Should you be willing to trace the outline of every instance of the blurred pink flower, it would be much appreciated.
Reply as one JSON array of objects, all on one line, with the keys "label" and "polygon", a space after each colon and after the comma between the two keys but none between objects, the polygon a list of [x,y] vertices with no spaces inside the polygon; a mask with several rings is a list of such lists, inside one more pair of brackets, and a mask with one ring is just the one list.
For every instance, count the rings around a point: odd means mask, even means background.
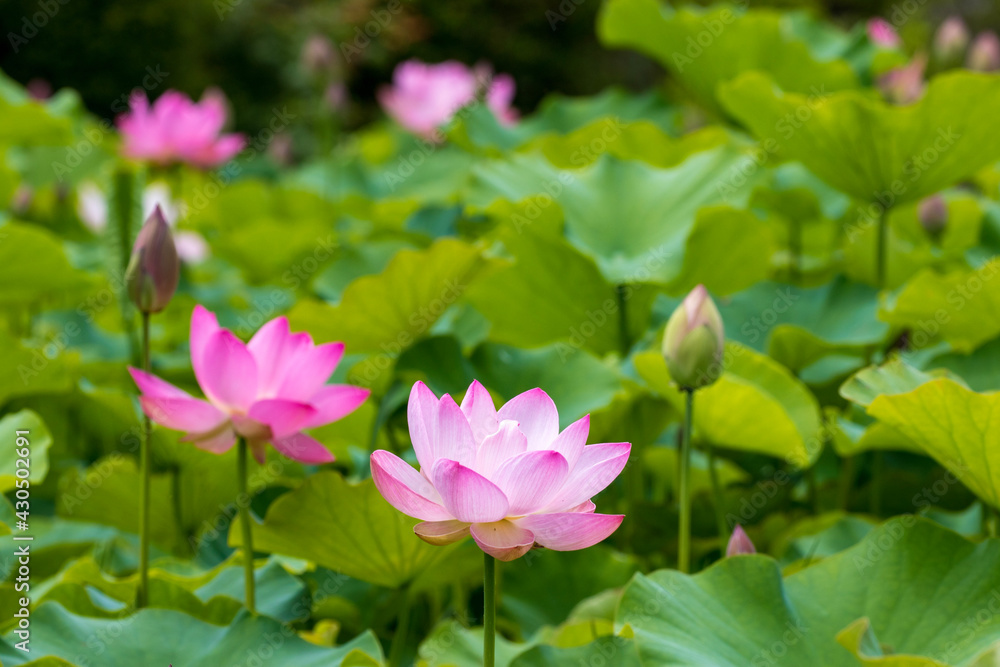
[{"label": "blurred pink flower", "polygon": [[878,87],[888,101],[901,105],[913,103],[922,97],[925,87],[924,74],[927,63],[927,58],[925,54],[921,53],[916,55],[910,63],[902,67],[896,68],[882,75],[877,82]]},{"label": "blurred pink flower", "polygon": [[226,121],[225,103],[221,93],[211,90],[206,92],[199,103],[194,102],[181,92],[168,90],[151,107],[144,92],[135,90],[130,100],[130,111],[118,118],[118,127],[124,138],[123,152],[127,157],[145,160],[161,165],[180,162],[203,168],[215,167],[234,157],[246,145],[243,135],[220,133]]},{"label": "blurred pink flower", "polygon": [[438,128],[448,122],[458,110],[474,101],[481,88],[485,88],[485,103],[502,123],[514,123],[518,114],[511,106],[515,91],[515,83],[509,75],[493,75],[489,67],[481,66],[471,69],[458,61],[448,61],[437,64],[427,64],[414,59],[399,64],[394,72],[392,86],[383,87],[378,94],[379,100],[385,111],[403,127],[425,138],[433,138]]},{"label": "blurred pink flower", "polygon": [[631,445],[623,443],[585,445],[589,431],[589,415],[560,431],[556,405],[542,389],[534,389],[516,396],[497,411],[487,390],[478,381],[471,384],[460,407],[448,394],[439,399],[420,381],[412,387],[408,407],[409,429],[420,472],[389,451],[379,450],[371,455],[372,478],[383,497],[400,512],[422,520],[413,531],[428,543],[442,545],[457,541],[470,534],[483,551],[505,562],[522,556],[535,545],[559,551],[579,550],[600,542],[616,530],[625,516],[596,514],[591,498],[615,480],[628,460]]},{"label": "blurred pink flower", "polygon": [[967,47],[970,39],[969,31],[964,21],[958,16],[950,16],[940,25],[934,36],[934,54],[941,60],[952,60],[960,57]]},{"label": "blurred pink flower", "polygon": [[287,457],[308,464],[330,462],[335,457],[319,442],[301,431],[341,419],[366,401],[369,391],[355,386],[326,384],[343,354],[343,343],[315,345],[307,332],[291,334],[285,316],[267,322],[246,345],[229,331],[219,326],[215,315],[199,305],[192,314],[190,340],[192,364],[196,378],[208,400],[199,399],[153,375],[131,367],[129,371],[141,391],[140,404],[151,420],[169,429],[187,432],[185,440],[204,450],[220,454],[230,449],[238,436],[245,438],[258,461],[263,462],[267,441]]},{"label": "blurred pink flower", "polygon": [[877,45],[881,47],[890,49],[899,47],[902,44],[898,34],[893,25],[884,19],[877,17],[869,20],[867,24],[867,33],[870,40]]},{"label": "blurred pink flower", "polygon": [[756,553],[756,549],[749,537],[740,525],[736,525],[727,546],[726,553],[726,557],[752,554]]},{"label": "blurred pink flower", "polygon": [[1000,69],[1000,39],[994,31],[984,31],[977,34],[970,47],[967,57],[967,67],[972,70],[987,72]]}]

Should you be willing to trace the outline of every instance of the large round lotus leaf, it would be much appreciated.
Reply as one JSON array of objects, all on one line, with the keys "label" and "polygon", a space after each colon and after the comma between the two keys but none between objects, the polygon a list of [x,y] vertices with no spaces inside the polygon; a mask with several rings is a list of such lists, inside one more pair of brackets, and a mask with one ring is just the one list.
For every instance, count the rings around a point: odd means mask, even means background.
[{"label": "large round lotus leaf", "polygon": [[642,664],[694,667],[744,667],[748,665],[815,665],[852,667],[858,665],[858,655],[876,661],[867,664],[906,667],[929,665],[970,666],[1000,638],[1000,615],[977,611],[998,609],[997,588],[1000,584],[1000,540],[974,544],[928,520],[907,516],[885,523],[856,545],[784,579],[775,560],[758,555],[727,558],[694,577],[670,569],[636,576],[625,590],[617,614],[617,624],[634,632]]}]

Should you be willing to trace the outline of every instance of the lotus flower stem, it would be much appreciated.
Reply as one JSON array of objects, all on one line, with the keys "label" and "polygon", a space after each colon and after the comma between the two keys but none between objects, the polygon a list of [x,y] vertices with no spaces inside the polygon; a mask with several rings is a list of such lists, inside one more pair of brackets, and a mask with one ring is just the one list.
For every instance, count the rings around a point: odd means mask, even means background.
[{"label": "lotus flower stem", "polygon": [[693,407],[694,391],[690,389],[684,389],[685,401],[685,416],[681,442],[678,491],[680,504],[678,569],[684,573],[690,573],[691,511],[691,504],[689,483],[691,450],[691,435],[693,419]]},{"label": "lotus flower stem", "polygon": [[[149,417],[144,412],[140,445],[140,509],[139,524],[140,542],[139,565],[139,583],[136,602],[137,608],[144,608],[148,603],[148,580],[150,532],[150,499],[151,465],[150,446],[151,424]],[[146,372],[150,372],[150,313],[142,311],[142,347],[141,351],[143,368]]]},{"label": "lotus flower stem", "polygon": [[794,285],[799,285],[801,278],[802,270],[801,266],[802,242],[802,235],[801,222],[796,219],[790,219],[788,232],[789,236],[789,276],[790,282]]},{"label": "lotus flower stem", "polygon": [[873,452],[871,473],[870,492],[870,512],[876,516],[880,516],[882,509],[882,488],[881,483],[884,476],[885,461],[884,452],[877,450]]},{"label": "lotus flower stem", "polygon": [[631,348],[631,343],[628,330],[627,307],[627,295],[628,289],[626,285],[622,284],[618,284],[615,289],[617,302],[619,326],[620,351],[623,359],[627,357]]},{"label": "lotus flower stem", "polygon": [[389,658],[389,665],[396,667],[403,664],[403,653],[409,631],[412,603],[411,591],[407,588],[403,593],[403,597],[397,618],[397,623],[391,646]]},{"label": "lotus flower stem", "polygon": [[483,661],[484,667],[495,667],[495,637],[496,615],[496,560],[493,556],[484,553],[484,654]]},{"label": "lotus flower stem", "polygon": [[245,437],[238,437],[238,478],[239,498],[246,500],[246,506],[239,509],[242,536],[244,569],[245,577],[245,595],[247,608],[252,614],[256,614],[255,601],[255,588],[253,550],[249,496],[247,492],[247,445]]},{"label": "lotus flower stem", "polygon": [[889,227],[888,223],[889,209],[886,207],[882,207],[877,223],[876,270],[876,277],[878,288],[886,288],[888,269],[888,245]]},{"label": "lotus flower stem", "polygon": [[720,544],[727,540],[729,532],[725,519],[724,500],[716,464],[716,458],[714,448],[710,446],[706,448],[708,460],[710,479],[713,495],[713,500]]},{"label": "lotus flower stem", "polygon": [[855,475],[855,456],[847,456],[842,461],[842,466],[840,476],[838,494],[838,502],[837,507],[847,512],[850,501],[850,493]]}]

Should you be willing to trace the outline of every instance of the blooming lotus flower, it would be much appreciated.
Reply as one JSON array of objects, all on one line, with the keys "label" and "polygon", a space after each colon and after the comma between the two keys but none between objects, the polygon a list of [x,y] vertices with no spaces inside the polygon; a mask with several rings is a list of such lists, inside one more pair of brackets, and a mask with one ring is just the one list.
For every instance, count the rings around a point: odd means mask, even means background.
[{"label": "blooming lotus flower", "polygon": [[976,36],[969,50],[967,57],[967,67],[972,70],[987,72],[1000,69],[1000,39],[994,31],[983,31]]},{"label": "blooming lotus flower", "polygon": [[412,387],[408,407],[409,428],[420,472],[389,451],[378,450],[371,455],[372,477],[379,491],[390,504],[403,513],[423,521],[413,531],[430,544],[441,545],[455,542],[470,534],[483,552],[503,561],[515,560],[536,545],[559,551],[579,550],[600,542],[616,530],[625,516],[596,514],[591,498],[614,480],[626,464],[631,449],[628,443],[585,445],[589,431],[589,415],[560,431],[556,405],[541,388],[519,394],[497,411],[487,390],[478,381],[471,384],[460,407],[447,393],[440,400],[420,381]]},{"label": "blooming lotus flower", "polygon": [[229,160],[242,150],[245,142],[243,136],[238,134],[220,134],[227,118],[223,96],[215,91],[207,91],[198,104],[182,93],[171,90],[165,92],[151,107],[144,92],[136,91],[130,99],[130,111],[118,119],[118,127],[124,138],[123,152],[128,157],[145,160],[162,165],[180,162],[203,168],[215,167]]},{"label": "blooming lotus flower", "polygon": [[736,525],[727,546],[726,557],[731,557],[741,555],[753,554],[756,553],[755,547],[749,537],[740,525]]},{"label": "blooming lotus flower", "polygon": [[718,377],[724,351],[724,328],[720,314],[704,286],[698,284],[672,314],[667,324],[663,339],[662,350],[672,379],[683,389],[697,389],[714,383]]},{"label": "blooming lotus flower", "polygon": [[398,65],[393,74],[393,86],[380,89],[378,96],[381,104],[387,113],[403,127],[427,139],[433,139],[439,127],[448,122],[458,110],[474,101],[480,88],[489,85],[485,92],[486,104],[501,122],[509,124],[516,120],[517,114],[511,106],[516,86],[511,77],[503,74],[492,77],[489,68],[481,66],[471,69],[455,60],[436,64],[427,64],[413,59]]},{"label": "blooming lotus flower", "polygon": [[192,314],[190,340],[192,364],[196,378],[208,400],[199,399],[155,376],[130,367],[129,371],[141,391],[140,403],[151,420],[169,429],[187,432],[185,440],[204,450],[220,454],[230,449],[238,436],[246,439],[257,460],[263,462],[267,441],[287,457],[309,464],[327,463],[334,458],[321,443],[301,431],[339,420],[360,406],[369,394],[369,390],[349,385],[326,385],[343,353],[343,343],[314,344],[308,333],[291,333],[285,316],[267,322],[246,345],[230,331],[219,326],[215,315],[199,305]]},{"label": "blooming lotus flower", "polygon": [[901,44],[899,36],[892,24],[882,18],[876,17],[868,21],[867,26],[867,33],[870,40],[879,47],[890,49],[898,48]]}]

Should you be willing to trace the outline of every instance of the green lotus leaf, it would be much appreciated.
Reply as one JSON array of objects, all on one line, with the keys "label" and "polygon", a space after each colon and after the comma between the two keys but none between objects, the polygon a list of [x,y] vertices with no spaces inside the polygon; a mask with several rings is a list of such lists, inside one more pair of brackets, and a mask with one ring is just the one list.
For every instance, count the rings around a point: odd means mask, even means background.
[{"label": "green lotus leaf", "polygon": [[[383,499],[371,480],[351,485],[337,473],[321,472],[312,476],[299,488],[280,497],[269,507],[263,522],[253,526],[254,550],[304,559],[367,582],[389,587],[398,587],[407,584],[432,567],[449,567],[449,577],[466,568],[466,554],[461,552],[462,543],[444,547],[430,545],[413,534],[413,527],[418,521],[399,513]],[[234,527],[229,531],[230,546],[241,545],[241,532]]]},{"label": "green lotus leaf", "polygon": [[799,160],[823,180],[861,202],[876,203],[873,214],[863,210],[856,232],[872,226],[881,209],[917,200],[951,186],[1000,158],[1000,139],[993,130],[993,116],[988,111],[991,105],[1000,102],[1000,77],[957,70],[934,78],[920,101],[908,106],[890,106],[869,92],[839,91],[829,88],[814,96],[776,90],[774,80],[760,71],[748,73],[720,88],[720,99],[729,112],[748,127],[768,146],[790,159]]},{"label": "green lotus leaf", "polygon": [[801,36],[803,17],[793,24],[791,18],[771,9],[747,10],[741,6],[719,5],[708,9],[680,8],[675,10],[657,0],[614,0],[604,5],[598,21],[598,34],[606,46],[634,48],[655,58],[703,105],[716,112],[723,111],[716,96],[719,85],[749,71],[760,70],[769,72],[783,90],[798,92],[830,91],[856,87],[858,81],[850,66],[842,60],[828,60],[812,52],[808,41]]},{"label": "green lotus leaf", "polygon": [[910,338],[915,348],[923,348],[939,340],[946,340],[957,352],[968,353],[988,341],[1000,335],[1000,280],[996,280],[1000,261],[992,260],[978,268],[954,268],[946,270],[925,269],[909,280],[894,297],[889,299],[880,313],[880,318],[892,325],[910,330]]},{"label": "green lotus leaf", "polygon": [[[695,393],[694,437],[716,446],[765,454],[783,459],[797,467],[809,467],[816,460],[822,448],[820,436],[821,424],[818,402],[809,390],[785,368],[771,359],[737,343],[729,342],[726,346],[723,372],[715,383]],[[636,369],[649,386],[673,403],[676,409],[682,409],[684,396],[671,382],[664,360],[658,352],[649,351],[635,355],[634,362]]]},{"label": "green lotus leaf", "polygon": [[[9,446],[0,450],[0,493],[6,493],[14,489],[18,479],[27,480],[32,486],[44,481],[49,469],[49,449],[53,442],[52,436],[39,415],[30,410],[21,410],[7,415],[0,419],[0,432],[9,434]],[[15,440],[17,431],[28,431],[22,435],[27,439],[28,444],[23,447],[19,446]],[[27,449],[27,456],[21,456],[19,450]],[[23,476],[17,473],[19,469],[24,472]]]},{"label": "green lotus leaf", "polygon": [[[47,230],[31,224],[9,222],[0,227],[0,282],[4,287],[0,294],[0,306],[24,306],[43,302],[68,302],[73,308],[84,307],[88,290],[94,283],[90,275],[72,266],[59,238]],[[71,301],[75,297],[80,303]]]},{"label": "green lotus leaf", "polygon": [[[614,284],[690,282],[690,277],[678,279],[684,269],[685,253],[697,222],[708,210],[715,221],[729,215],[726,243],[710,229],[700,229],[693,251],[701,264],[733,264],[745,260],[744,242],[769,259],[774,244],[761,221],[739,209],[745,206],[754,184],[762,178],[764,172],[750,157],[732,143],[696,152],[676,166],[661,170],[638,161],[625,161],[605,155],[582,169],[560,170],[536,154],[523,154],[477,166],[468,198],[482,208],[500,198],[518,202],[532,195],[544,195],[557,203],[564,214],[567,239],[583,252],[594,259],[607,281]],[[750,267],[757,270],[748,278],[740,268],[735,278],[714,273],[713,278],[744,286],[764,277],[759,272],[760,263],[755,262]],[[701,235],[713,242],[707,245]]]},{"label": "green lotus leaf", "polygon": [[308,330],[317,342],[336,340],[343,341],[350,353],[365,352],[394,357],[429,332],[430,328],[449,307],[457,302],[468,287],[489,264],[483,257],[479,247],[454,239],[440,239],[426,250],[405,250],[398,253],[380,274],[362,276],[351,283],[344,291],[339,303],[333,306],[314,300],[299,300],[288,315],[293,330]]},{"label": "green lotus leaf", "polygon": [[[638,284],[626,286],[619,290],[605,279],[592,260],[561,238],[544,235],[511,227],[499,236],[514,259],[511,263],[493,274],[489,280],[472,285],[467,293],[468,301],[490,321],[490,338],[495,341],[525,347],[533,347],[559,341],[567,348],[585,348],[601,355],[621,350],[642,335],[648,326],[650,305],[654,294],[649,286]],[[622,307],[627,321],[626,341],[622,340]]]},{"label": "green lotus leaf", "polygon": [[[1000,620],[995,613],[984,614],[981,624],[975,612],[997,608],[996,589],[1000,581],[1000,542],[993,540],[976,545],[925,519],[906,516],[889,521],[868,534],[859,544],[783,579],[775,561],[760,555],[729,558],[692,577],[669,569],[635,577],[623,593],[616,622],[632,629],[642,664],[676,664],[721,667],[754,664],[821,665],[830,667],[858,665],[859,656],[880,661],[863,664],[968,666],[1000,639]],[[870,624],[861,634],[856,623],[864,618]],[[851,646],[854,655],[838,641],[838,636]]]},{"label": "green lotus leaf", "polygon": [[891,395],[883,394],[874,399],[868,407],[868,413],[917,443],[924,451],[952,473],[953,477],[948,481],[959,481],[984,501],[995,507],[1000,507],[1000,431],[993,427],[993,420],[1000,409],[1000,394],[994,393],[981,394],[970,390],[947,377],[929,381],[906,393]]},{"label": "green lotus leaf", "polygon": [[850,401],[868,407],[880,395],[892,395],[908,393],[923,384],[938,377],[946,377],[960,384],[964,384],[961,379],[945,371],[927,373],[917,369],[898,358],[894,358],[880,365],[870,366],[856,373],[840,387],[840,395]]},{"label": "green lotus leaf", "polygon": [[232,624],[222,627],[205,623],[178,611],[159,609],[145,609],[123,620],[86,618],[72,614],[57,603],[48,603],[39,606],[32,614],[31,656],[13,647],[19,638],[8,633],[0,646],[0,657],[5,665],[16,666],[28,664],[30,659],[45,656],[65,660],[71,664],[100,664],[104,667],[130,667],[168,663],[193,667],[208,667],[238,660],[259,660],[265,663],[276,655],[296,667],[378,666],[382,657],[378,640],[368,631],[345,645],[334,648],[315,646],[298,637],[290,627],[262,616],[240,615]]}]

